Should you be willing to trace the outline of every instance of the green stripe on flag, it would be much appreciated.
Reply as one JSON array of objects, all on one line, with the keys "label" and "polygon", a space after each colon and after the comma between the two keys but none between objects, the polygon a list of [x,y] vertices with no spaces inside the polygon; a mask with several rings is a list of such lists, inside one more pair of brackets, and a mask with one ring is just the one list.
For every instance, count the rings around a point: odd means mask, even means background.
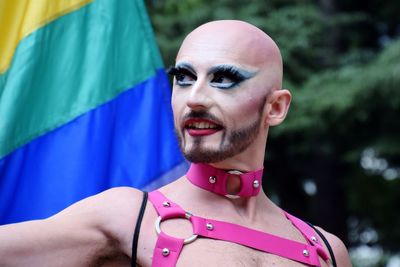
[{"label": "green stripe on flag", "polygon": [[29,35],[19,43],[10,67],[0,78],[0,159],[18,147],[47,132],[112,99],[120,93],[155,74],[155,69],[162,67],[161,59],[151,29],[144,5],[141,1],[123,0],[98,0],[76,11],[61,17]]}]

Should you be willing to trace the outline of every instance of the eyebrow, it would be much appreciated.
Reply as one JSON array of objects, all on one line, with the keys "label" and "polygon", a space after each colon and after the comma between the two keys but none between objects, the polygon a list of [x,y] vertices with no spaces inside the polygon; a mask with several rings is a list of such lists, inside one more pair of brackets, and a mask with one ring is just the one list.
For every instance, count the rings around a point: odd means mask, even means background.
[{"label": "eyebrow", "polygon": [[181,68],[182,68],[186,69],[194,74],[196,74],[196,72],[192,66],[193,65],[189,65],[191,64],[184,62],[180,62],[182,63],[179,63],[174,67],[178,69]]},{"label": "eyebrow", "polygon": [[[218,72],[220,72],[228,70],[232,70],[240,74],[244,79],[248,79],[254,77],[257,73],[259,71],[248,71],[242,68],[229,64],[220,64],[222,65],[218,65],[211,67],[207,74],[208,75]],[[186,62],[180,62],[174,67],[177,69],[181,68],[186,69],[192,73],[194,75],[196,75],[196,71],[194,69],[192,65]]]},{"label": "eyebrow", "polygon": [[222,65],[213,66],[207,73],[207,75],[213,74],[214,73],[228,70],[232,70],[240,74],[243,78],[248,79],[253,77],[256,75],[257,71],[248,71],[244,69],[238,67],[234,65],[224,64],[220,64]]}]

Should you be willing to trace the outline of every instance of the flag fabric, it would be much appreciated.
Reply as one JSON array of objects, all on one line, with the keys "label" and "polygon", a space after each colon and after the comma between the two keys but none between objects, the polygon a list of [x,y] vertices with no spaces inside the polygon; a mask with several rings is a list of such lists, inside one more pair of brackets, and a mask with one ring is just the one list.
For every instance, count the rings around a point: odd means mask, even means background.
[{"label": "flag fabric", "polygon": [[0,0],[0,224],[45,218],[52,215],[79,200],[115,186],[130,186],[142,189],[154,188],[183,174],[187,166],[179,150],[173,130],[172,113],[170,105],[171,91],[143,2],[139,0],[58,0],[14,1]]}]

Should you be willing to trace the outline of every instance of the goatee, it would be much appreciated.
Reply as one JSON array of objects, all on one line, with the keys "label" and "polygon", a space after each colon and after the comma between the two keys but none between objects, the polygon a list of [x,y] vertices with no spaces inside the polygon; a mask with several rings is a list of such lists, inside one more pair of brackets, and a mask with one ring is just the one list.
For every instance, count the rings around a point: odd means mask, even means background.
[{"label": "goatee", "polygon": [[[244,151],[256,138],[259,132],[261,124],[261,113],[255,122],[248,126],[231,132],[226,132],[222,135],[222,139],[219,148],[215,149],[208,149],[204,147],[203,143],[206,142],[204,137],[194,137],[193,146],[189,149],[185,149],[186,141],[178,134],[177,129],[175,129],[178,139],[181,150],[185,158],[191,162],[196,163],[212,163],[219,162],[226,159],[234,156]],[[208,119],[211,116],[207,116]]]}]

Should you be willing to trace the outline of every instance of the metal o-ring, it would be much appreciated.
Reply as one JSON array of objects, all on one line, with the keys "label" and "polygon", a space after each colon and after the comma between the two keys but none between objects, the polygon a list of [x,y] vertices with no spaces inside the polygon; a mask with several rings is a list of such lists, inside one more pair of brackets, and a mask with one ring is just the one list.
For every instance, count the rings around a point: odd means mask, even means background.
[{"label": "metal o-ring", "polygon": [[239,195],[235,195],[227,194],[224,196],[230,199],[237,199],[241,197]]},{"label": "metal o-ring", "polygon": [[[161,233],[161,229],[160,225],[162,220],[161,216],[158,216],[157,220],[156,218],[155,227],[156,233],[159,235]],[[188,244],[192,242],[197,239],[198,235],[194,234],[188,238],[184,239],[184,244]],[[186,211],[185,218],[188,219],[191,217],[191,214],[187,212]]]},{"label": "metal o-ring", "polygon": [[[226,171],[230,174],[236,175],[239,176],[240,176],[244,173],[238,170],[228,170],[230,171]],[[241,197],[239,195],[227,194],[224,196],[231,199],[237,199]]]}]

